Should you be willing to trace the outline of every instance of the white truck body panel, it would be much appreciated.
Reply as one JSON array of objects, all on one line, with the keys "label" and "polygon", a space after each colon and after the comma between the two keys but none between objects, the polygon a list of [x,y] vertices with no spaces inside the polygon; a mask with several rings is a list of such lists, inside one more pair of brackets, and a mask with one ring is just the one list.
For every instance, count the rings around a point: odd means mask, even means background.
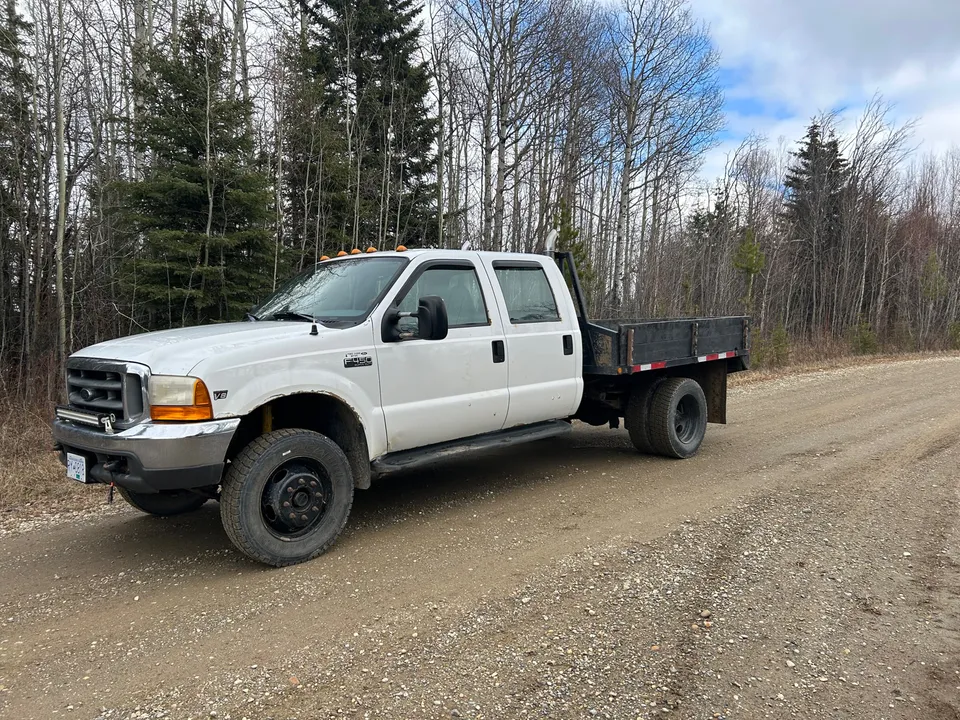
[{"label": "white truck body panel", "polygon": [[[491,279],[501,320],[505,329],[510,405],[505,427],[512,427],[550,419],[569,417],[575,413],[583,394],[582,361],[582,346],[575,308],[561,272],[553,262],[541,262],[524,255],[521,261],[516,254],[485,254],[485,265]],[[503,269],[520,268],[536,263],[544,271],[560,315],[555,322],[516,323],[511,320],[501,283],[497,281],[495,263]],[[571,355],[563,355],[563,336],[570,336]]]},{"label": "white truck body panel", "polygon": [[[590,322],[571,253],[543,255],[431,250],[378,253],[326,260],[287,281],[247,315],[249,321],[148,333],[94,345],[68,358],[65,369],[66,405],[58,405],[51,430],[69,479],[119,487],[126,502],[147,513],[169,516],[197,509],[208,499],[217,499],[226,535],[245,556],[278,567],[310,560],[328,549],[346,525],[355,488],[368,488],[375,478],[462,455],[571,433],[573,417],[592,425],[617,427],[622,416],[632,442],[642,452],[683,459],[698,452],[708,422],[726,422],[726,373],[748,368],[748,317]],[[569,270],[572,295],[562,268]]]},{"label": "white truck body panel", "polygon": [[[450,326],[446,339],[435,341],[414,339],[403,342],[385,342],[375,332],[377,357],[381,383],[381,402],[386,423],[389,451],[394,452],[499,430],[504,426],[509,407],[508,364],[493,362],[493,342],[504,339],[503,328],[493,300],[491,284],[477,253],[469,253],[455,259],[470,262],[485,300],[488,325],[462,327]],[[373,314],[374,326],[379,328],[386,310],[400,295],[405,284],[423,272],[424,266],[436,266],[437,256],[426,254],[412,261],[391,292]]]},{"label": "white truck body panel", "polygon": [[[583,392],[581,342],[575,309],[558,267],[545,256],[438,250],[403,252],[409,262],[387,294],[363,322],[353,327],[329,328],[317,323],[318,335],[312,335],[310,322],[284,321],[226,323],[154,332],[104,342],[81,350],[74,356],[141,363],[154,374],[189,375],[203,380],[213,397],[215,419],[241,417],[274,399],[304,392],[335,396],[355,411],[363,426],[371,460],[388,453],[499,430],[503,428],[570,417],[576,410]],[[487,324],[452,328],[443,340],[410,340],[383,343],[381,325],[385,312],[398,298],[401,288],[424,267],[438,262],[468,263],[475,269],[487,315]],[[512,324],[493,263],[520,259],[541,265],[559,309],[558,321]],[[493,341],[504,341],[506,362],[494,362]],[[365,355],[374,358],[370,365],[344,363],[348,357]],[[573,354],[564,355],[561,338],[571,335]]]},{"label": "white truck body panel", "polygon": [[275,342],[302,335],[304,331],[302,325],[288,322],[269,322],[261,323],[237,322],[220,324],[179,328],[128,336],[98,343],[75,352],[71,357],[85,357],[136,362],[150,367],[154,374],[189,375],[192,369],[200,362],[210,358],[252,348],[262,348]]}]

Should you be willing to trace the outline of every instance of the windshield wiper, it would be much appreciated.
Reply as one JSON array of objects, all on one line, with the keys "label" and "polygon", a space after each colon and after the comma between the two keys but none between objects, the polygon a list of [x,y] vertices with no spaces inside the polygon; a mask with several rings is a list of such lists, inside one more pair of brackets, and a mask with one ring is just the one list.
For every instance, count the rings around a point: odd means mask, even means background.
[{"label": "windshield wiper", "polygon": [[263,319],[278,320],[297,320],[309,322],[316,322],[316,319],[312,316],[308,314],[286,310],[273,313],[265,318]]}]

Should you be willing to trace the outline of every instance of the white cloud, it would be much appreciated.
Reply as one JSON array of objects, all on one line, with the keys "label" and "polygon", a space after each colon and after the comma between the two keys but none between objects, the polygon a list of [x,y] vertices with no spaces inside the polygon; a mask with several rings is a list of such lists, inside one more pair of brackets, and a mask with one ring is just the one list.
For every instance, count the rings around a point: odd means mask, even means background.
[{"label": "white cloud", "polygon": [[792,142],[798,140],[810,118],[823,111],[844,108],[849,118],[857,114],[876,91],[894,105],[893,118],[899,122],[918,119],[915,136],[923,151],[941,152],[960,143],[960,0],[691,0],[693,12],[710,24],[728,83],[727,97],[728,140],[706,160],[701,176],[711,178],[722,169],[724,158],[750,130],[762,133],[774,144],[782,133]]}]

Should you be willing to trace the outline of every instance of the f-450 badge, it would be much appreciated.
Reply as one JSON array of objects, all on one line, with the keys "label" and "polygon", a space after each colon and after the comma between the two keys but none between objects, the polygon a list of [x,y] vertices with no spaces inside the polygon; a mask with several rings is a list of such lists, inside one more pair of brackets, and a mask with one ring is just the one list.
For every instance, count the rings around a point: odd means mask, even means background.
[{"label": "f-450 badge", "polygon": [[348,353],[344,358],[343,362],[345,368],[367,367],[373,365],[373,357],[367,352],[358,352],[356,353]]}]

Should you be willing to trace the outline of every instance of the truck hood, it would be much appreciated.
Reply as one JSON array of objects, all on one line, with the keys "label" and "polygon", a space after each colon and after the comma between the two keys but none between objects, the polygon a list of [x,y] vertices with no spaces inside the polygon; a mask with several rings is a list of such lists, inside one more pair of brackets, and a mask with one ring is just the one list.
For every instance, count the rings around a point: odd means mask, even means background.
[{"label": "truck hood", "polygon": [[[148,366],[153,374],[167,374],[186,375],[200,362],[208,358],[225,354],[235,350],[308,335],[311,329],[311,323],[294,321],[253,321],[191,327],[145,333],[103,342],[84,348],[71,356],[133,362]],[[317,325],[322,337],[316,338],[318,346],[324,340],[323,336],[341,332]]]}]

